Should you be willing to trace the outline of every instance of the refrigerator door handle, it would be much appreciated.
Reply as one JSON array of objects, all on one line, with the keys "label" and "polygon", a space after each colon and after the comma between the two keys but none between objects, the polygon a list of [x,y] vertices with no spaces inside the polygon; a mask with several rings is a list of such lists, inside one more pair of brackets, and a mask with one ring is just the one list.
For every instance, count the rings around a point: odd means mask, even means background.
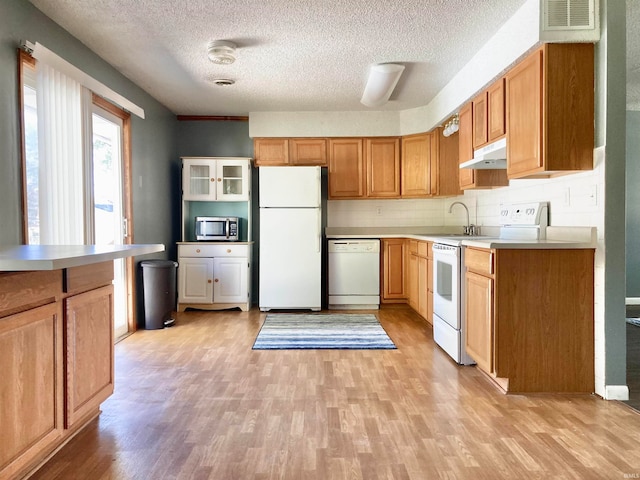
[{"label": "refrigerator door handle", "polygon": [[[320,209],[321,208],[322,202],[322,190],[319,186],[317,189],[317,194],[318,196],[317,201],[317,205]],[[321,175],[321,169],[320,167],[316,167],[317,177],[317,185],[320,186],[322,182]]]},{"label": "refrigerator door handle", "polygon": [[322,233],[322,214],[321,209],[317,209],[318,230],[317,243],[317,252],[321,254]]}]

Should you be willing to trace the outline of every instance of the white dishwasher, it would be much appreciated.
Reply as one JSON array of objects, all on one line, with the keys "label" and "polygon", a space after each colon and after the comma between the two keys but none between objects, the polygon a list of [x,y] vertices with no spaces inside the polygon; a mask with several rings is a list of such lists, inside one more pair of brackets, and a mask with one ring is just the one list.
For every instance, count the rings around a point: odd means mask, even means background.
[{"label": "white dishwasher", "polygon": [[328,272],[329,294],[328,309],[378,309],[380,304],[380,241],[367,239],[337,239],[328,241]]}]

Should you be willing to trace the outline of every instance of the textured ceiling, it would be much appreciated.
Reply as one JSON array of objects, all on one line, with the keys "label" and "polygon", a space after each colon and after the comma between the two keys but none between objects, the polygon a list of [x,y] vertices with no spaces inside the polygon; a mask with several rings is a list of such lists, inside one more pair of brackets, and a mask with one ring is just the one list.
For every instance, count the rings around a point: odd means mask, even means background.
[{"label": "textured ceiling", "polygon": [[[426,105],[469,60],[503,23],[513,15],[526,0],[226,0],[191,0],[187,2],[167,0],[30,0],[35,6],[177,115],[246,115],[251,111],[354,111],[368,109],[359,103],[370,64],[394,62],[404,64],[406,68],[390,101],[378,110],[402,110]],[[216,65],[207,60],[206,47],[210,40],[230,40],[239,45],[235,64],[224,66]],[[217,87],[211,81],[217,78],[235,79],[235,86]]]}]

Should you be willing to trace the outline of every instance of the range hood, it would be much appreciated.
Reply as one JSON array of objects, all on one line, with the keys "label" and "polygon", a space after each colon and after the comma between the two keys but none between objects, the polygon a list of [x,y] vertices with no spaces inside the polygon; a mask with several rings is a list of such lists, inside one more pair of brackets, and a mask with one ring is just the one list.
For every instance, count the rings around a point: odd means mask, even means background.
[{"label": "range hood", "polygon": [[507,169],[506,154],[506,138],[503,138],[474,151],[474,158],[470,160],[460,164],[459,168],[478,169]]}]

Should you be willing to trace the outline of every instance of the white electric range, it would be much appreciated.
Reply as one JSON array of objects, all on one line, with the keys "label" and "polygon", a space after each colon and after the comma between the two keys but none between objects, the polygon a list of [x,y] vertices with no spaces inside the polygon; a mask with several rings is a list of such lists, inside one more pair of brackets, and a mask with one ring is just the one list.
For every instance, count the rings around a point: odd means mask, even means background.
[{"label": "white electric range", "polygon": [[533,202],[520,204],[500,205],[500,237],[457,235],[450,235],[439,237],[435,240],[432,248],[433,254],[433,329],[434,341],[450,355],[458,364],[469,365],[476,363],[465,351],[465,332],[464,271],[464,249],[461,243],[466,240],[540,240],[546,238],[546,228],[548,224],[548,202]]}]

